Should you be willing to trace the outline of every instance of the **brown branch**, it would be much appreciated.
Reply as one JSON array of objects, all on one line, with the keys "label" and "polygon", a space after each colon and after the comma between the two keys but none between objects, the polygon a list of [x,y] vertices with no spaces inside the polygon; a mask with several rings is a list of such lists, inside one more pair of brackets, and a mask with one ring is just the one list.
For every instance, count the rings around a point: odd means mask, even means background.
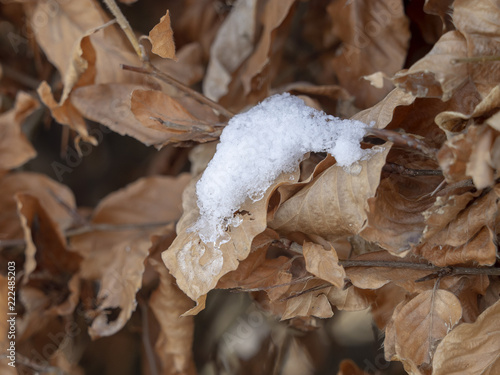
[{"label": "brown branch", "polygon": [[500,60],[500,56],[498,55],[492,55],[490,56],[476,56],[464,58],[459,58],[450,60],[450,63],[454,65],[456,64],[465,63],[484,63],[488,62],[499,61]]},{"label": "brown branch", "polygon": [[[73,229],[69,229],[64,232],[64,236],[67,238],[95,231],[99,232],[122,231],[140,230],[158,227],[166,226],[170,224],[174,223],[174,221],[165,221],[163,222],[135,223],[125,224],[109,224],[107,223],[91,224],[84,225]],[[0,240],[0,248],[10,247],[15,246],[25,245],[25,239],[7,239],[5,240]]]},{"label": "brown branch", "polygon": [[438,150],[433,148],[426,143],[422,140],[415,137],[409,134],[403,134],[393,131],[385,129],[381,129],[366,127],[366,133],[375,136],[384,140],[392,142],[395,144],[419,151],[434,160],[436,160],[436,155]]},{"label": "brown branch", "polygon": [[383,167],[383,171],[387,172],[392,173],[414,177],[421,176],[442,176],[443,174],[441,170],[425,170],[413,169],[407,168],[401,165],[393,163],[388,163]]},{"label": "brown branch", "polygon": [[371,267],[394,268],[421,270],[433,272],[441,272],[446,271],[444,276],[463,275],[489,275],[496,276],[500,275],[500,268],[496,267],[456,267],[452,266],[442,267],[421,263],[390,261],[359,260],[358,260],[339,260],[339,264],[345,268],[354,267]]},{"label": "brown branch", "polygon": [[197,100],[202,103],[207,105],[222,115],[229,119],[235,115],[226,109],[224,107],[208,98],[202,94],[194,90],[180,82],[174,78],[167,74],[162,72],[155,67],[151,64],[146,64],[145,63],[146,67],[136,67],[128,65],[121,65],[122,69],[131,71],[152,76],[165,82],[175,87],[181,91]]},{"label": "brown branch", "polygon": [[107,231],[121,231],[138,230],[147,229],[155,227],[170,225],[174,221],[166,221],[164,222],[135,223],[125,224],[109,224],[105,223],[95,224],[91,224],[80,227],[73,229],[69,229],[64,233],[66,237],[70,237],[87,233],[94,231],[104,232]]}]

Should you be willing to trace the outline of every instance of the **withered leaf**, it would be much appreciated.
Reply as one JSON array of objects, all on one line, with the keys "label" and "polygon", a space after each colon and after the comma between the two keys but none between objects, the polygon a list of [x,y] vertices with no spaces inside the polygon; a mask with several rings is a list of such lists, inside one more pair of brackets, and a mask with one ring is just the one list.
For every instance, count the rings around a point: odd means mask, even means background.
[{"label": "withered leaf", "polygon": [[359,169],[350,173],[335,164],[316,177],[301,190],[281,205],[275,214],[273,220],[268,224],[272,228],[283,233],[299,231],[309,234],[317,234],[326,239],[335,239],[342,236],[356,234],[365,226],[366,219],[367,199],[374,195],[379,183],[381,169],[385,162],[386,156],[390,149],[390,145],[383,145],[367,159],[352,167]]},{"label": "withered leaf", "polygon": [[163,264],[151,258],[149,261],[160,276],[160,283],[151,296],[149,304],[161,327],[161,331],[157,340],[155,347],[156,352],[160,359],[163,374],[196,374],[194,363],[192,357],[192,351],[194,324],[192,316],[181,317],[180,315],[192,307],[193,303],[177,286],[174,279],[170,274]]},{"label": "withered leaf", "polygon": [[463,85],[468,78],[467,67],[463,64],[452,64],[452,60],[465,57],[467,52],[466,41],[463,35],[457,31],[450,31],[442,36],[429,53],[410,68],[411,69],[401,71],[394,76],[393,80],[398,87],[410,92],[417,97],[440,98],[444,101],[449,100],[454,93],[456,89]]},{"label": "withered leaf", "polygon": [[476,375],[482,374],[487,375],[492,375],[500,372],[500,329],[498,323],[498,317],[500,313],[500,300],[484,311],[477,319],[474,323],[464,323],[457,327],[445,337],[437,347],[432,364],[434,368],[433,374],[439,375],[464,373],[465,368],[467,374]]},{"label": "withered leaf", "polygon": [[47,299],[48,306],[44,306],[44,314],[57,313],[61,315],[66,315],[71,313],[75,307],[78,299],[78,293],[74,290],[75,284],[71,279],[76,278],[82,259],[80,255],[66,249],[66,241],[60,229],[40,203],[39,199],[32,195],[20,193],[16,196],[19,214],[24,232],[24,236],[27,246],[25,254],[23,285],[37,289],[43,293]]},{"label": "withered leaf", "polygon": [[349,359],[345,360],[342,360],[342,361],[339,366],[339,370],[337,374],[338,375],[367,375],[368,373],[362,370],[357,366],[355,362]]},{"label": "withered leaf", "polygon": [[23,164],[30,159],[36,156],[36,152],[26,137],[21,130],[21,125],[30,114],[39,107],[38,101],[28,94],[23,92],[19,92],[16,97],[14,108],[0,115],[0,153],[2,156],[0,160],[0,175],[5,171],[15,168]]},{"label": "withered leaf", "polygon": [[[211,141],[217,139],[221,132],[221,128],[214,126],[218,119],[210,108],[206,107],[191,99],[184,99],[184,103],[160,91],[135,89],[132,93],[131,102],[131,110],[135,117],[146,127],[163,132],[168,134],[168,141],[173,143],[192,140],[200,142]],[[185,102],[189,107],[185,106]]]},{"label": "withered leaf", "polygon": [[24,237],[20,221],[18,217],[17,206],[15,198],[15,194],[25,193],[38,198],[41,205],[62,230],[64,230],[71,226],[73,219],[71,215],[64,206],[74,209],[76,205],[74,196],[70,189],[64,185],[60,184],[41,174],[26,172],[21,173],[12,173],[5,176],[0,180],[0,190],[2,193],[0,196],[0,226],[2,229],[2,239],[19,239]]},{"label": "withered leaf", "polygon": [[344,280],[346,276],[345,270],[338,263],[339,260],[335,250],[333,247],[326,251],[322,246],[309,242],[303,243],[303,252],[306,264],[306,269],[315,276],[326,281],[327,281],[338,288],[342,288],[344,284]]},{"label": "withered leaf", "polygon": [[168,9],[166,15],[163,16],[158,24],[151,30],[149,34],[149,38],[152,44],[152,52],[163,58],[176,59],[175,52],[175,45],[173,37],[173,31],[171,27],[170,16]]},{"label": "withered leaf", "polygon": [[406,56],[406,52],[410,37],[409,23],[404,13],[404,8],[401,3],[390,1],[379,1],[377,2],[353,2],[347,3],[333,2],[328,5],[327,10],[332,20],[334,34],[342,41],[342,48],[333,59],[331,63],[342,86],[355,96],[357,107],[365,108],[373,105],[380,101],[391,89],[391,85],[386,84],[384,89],[377,89],[360,77],[381,71],[391,76],[403,67]]},{"label": "withered leaf", "polygon": [[231,75],[248,56],[252,52],[256,25],[256,19],[255,15],[258,1],[254,0],[245,0],[236,2],[231,11],[220,28],[210,49],[210,59],[206,74],[203,83],[203,91],[205,95],[211,99],[216,101],[228,92],[228,86],[231,80]]},{"label": "withered leaf", "polygon": [[[182,175],[177,178],[167,177],[151,177],[141,179],[123,189],[113,193],[102,200],[93,213],[90,232],[71,237],[71,246],[84,257],[81,268],[81,277],[88,280],[96,280],[101,284],[97,298],[97,315],[89,329],[91,337],[109,336],[120,330],[130,317],[136,306],[135,294],[141,285],[145,259],[151,246],[150,235],[161,232],[169,222],[176,220],[180,216],[181,208],[179,203],[181,193],[188,180],[188,175]],[[116,309],[119,315],[112,319],[108,318],[108,312]],[[102,230],[91,226],[105,226]]]},{"label": "withered leaf", "polygon": [[142,125],[140,121],[136,119],[130,108],[131,95],[134,90],[139,89],[148,89],[148,87],[134,84],[109,83],[111,84],[105,84],[91,85],[78,88],[73,91],[71,98],[72,105],[84,116],[89,119],[101,123],[121,135],[128,135],[147,145],[154,145],[158,148],[168,141],[168,133],[164,133],[157,130],[148,128]]},{"label": "withered leaf", "polygon": [[221,245],[219,249],[212,243],[204,244],[198,234],[187,230],[195,223],[199,216],[199,210],[197,204],[195,190],[196,179],[192,181],[185,190],[183,196],[183,203],[184,213],[177,226],[178,236],[173,243],[162,255],[164,263],[176,279],[179,286],[190,298],[198,302],[199,307],[205,295],[216,286],[219,279],[227,273],[236,269],[241,261],[248,257],[254,237],[265,230],[267,225],[267,209],[270,196],[280,185],[289,184],[291,175],[297,180],[298,172],[291,174],[282,174],[266,192],[261,200],[254,202],[249,199],[240,207],[240,212],[247,212],[248,214],[241,215],[242,221],[238,227],[229,226],[230,241]]},{"label": "withered leaf", "polygon": [[[494,56],[500,54],[500,48],[495,40],[500,36],[498,28],[498,18],[500,15],[500,8],[498,3],[486,0],[482,0],[475,2],[473,7],[467,0],[455,0],[453,4],[453,22],[455,26],[463,35],[467,43],[466,52],[466,57],[473,57]],[[467,72],[483,97],[487,95],[491,89],[495,87],[500,75],[500,62],[493,61],[487,64],[462,65],[467,68]]]},{"label": "withered leaf", "polygon": [[459,301],[456,296],[449,292],[444,290],[428,290],[418,295],[403,306],[397,313],[394,319],[396,351],[396,356],[418,366],[425,364],[430,365],[432,361],[432,357],[437,345],[458,322],[462,315],[462,309]]}]

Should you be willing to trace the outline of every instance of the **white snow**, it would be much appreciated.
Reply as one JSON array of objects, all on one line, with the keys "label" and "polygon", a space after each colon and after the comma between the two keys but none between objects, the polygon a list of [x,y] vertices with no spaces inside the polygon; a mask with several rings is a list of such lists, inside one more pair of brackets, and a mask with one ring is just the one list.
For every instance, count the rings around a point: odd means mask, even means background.
[{"label": "white snow", "polygon": [[223,130],[216,152],[196,186],[197,201],[201,216],[190,231],[197,231],[203,242],[212,243],[217,247],[230,240],[225,231],[229,225],[238,226],[241,220],[233,215],[249,196],[254,201],[261,200],[265,192],[282,172],[293,172],[307,152],[327,152],[334,156],[338,165],[347,168],[368,156],[371,151],[361,149],[360,142],[365,134],[366,124],[353,120],[343,120],[309,107],[299,98],[286,94],[274,95],[248,111],[234,116]]}]

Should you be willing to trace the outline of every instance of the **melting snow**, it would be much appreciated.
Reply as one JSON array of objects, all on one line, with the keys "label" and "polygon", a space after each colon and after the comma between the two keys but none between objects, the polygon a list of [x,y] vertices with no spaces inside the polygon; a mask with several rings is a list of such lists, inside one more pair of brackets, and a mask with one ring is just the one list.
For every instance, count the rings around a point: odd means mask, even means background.
[{"label": "melting snow", "polygon": [[327,152],[334,156],[338,165],[347,168],[367,157],[370,151],[361,149],[360,142],[365,134],[366,124],[353,120],[342,120],[307,106],[301,99],[286,93],[279,95],[274,95],[248,111],[234,116],[222,132],[216,153],[196,186],[197,201],[201,216],[190,231],[197,231],[203,243],[214,243],[217,247],[230,240],[225,231],[229,225],[238,226],[241,220],[233,215],[249,196],[254,201],[261,200],[265,192],[282,172],[293,172],[307,152]]}]

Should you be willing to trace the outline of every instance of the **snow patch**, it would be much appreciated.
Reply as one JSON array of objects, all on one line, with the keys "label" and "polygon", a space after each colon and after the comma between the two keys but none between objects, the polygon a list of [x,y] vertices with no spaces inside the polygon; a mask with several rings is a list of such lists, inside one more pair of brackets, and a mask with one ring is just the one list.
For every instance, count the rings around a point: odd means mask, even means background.
[{"label": "snow patch", "polygon": [[355,173],[361,171],[356,163],[368,157],[373,151],[361,149],[360,142],[365,134],[366,124],[353,120],[343,120],[307,106],[300,98],[285,93],[270,97],[248,111],[234,116],[223,130],[216,152],[196,186],[197,202],[200,212],[199,220],[188,231],[197,231],[204,244],[212,243],[217,247],[230,240],[226,232],[229,225],[236,226],[241,223],[241,219],[233,215],[247,198],[257,201],[263,198],[265,192],[281,173],[294,171],[307,152],[327,152],[334,156],[338,165]]}]

